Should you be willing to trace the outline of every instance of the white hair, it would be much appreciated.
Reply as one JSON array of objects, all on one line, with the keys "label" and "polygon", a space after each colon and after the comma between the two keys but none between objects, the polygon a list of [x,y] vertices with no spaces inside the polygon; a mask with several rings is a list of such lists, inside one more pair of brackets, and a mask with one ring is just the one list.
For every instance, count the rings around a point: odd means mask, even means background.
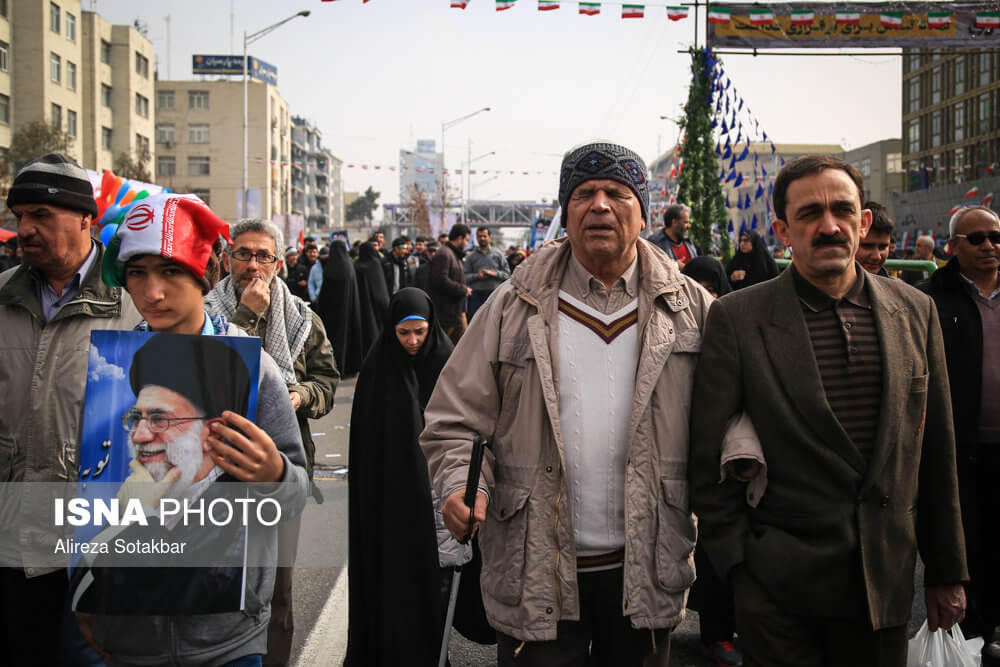
[{"label": "white hair", "polygon": [[258,232],[267,234],[273,239],[275,246],[275,254],[279,253],[284,246],[283,232],[273,223],[269,221],[256,218],[254,219],[244,219],[230,225],[230,237],[234,243],[239,235],[248,232]]},{"label": "white hair", "polygon": [[916,243],[918,245],[926,245],[932,248],[935,246],[935,241],[931,236],[927,235],[922,235],[917,238]]},{"label": "white hair", "polygon": [[977,210],[986,212],[1000,223],[1000,215],[987,206],[976,205],[962,208],[951,216],[949,223],[949,238],[954,239],[959,224],[961,220],[968,212]]}]

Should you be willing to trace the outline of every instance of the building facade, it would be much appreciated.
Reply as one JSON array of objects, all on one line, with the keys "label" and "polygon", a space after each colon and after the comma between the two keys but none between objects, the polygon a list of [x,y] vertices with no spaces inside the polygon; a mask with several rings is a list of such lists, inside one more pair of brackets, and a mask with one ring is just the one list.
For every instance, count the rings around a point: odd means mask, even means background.
[{"label": "building facade", "polygon": [[344,197],[342,175],[343,161],[322,145],[322,134],[316,126],[302,117],[294,116],[292,120],[292,139],[291,143],[292,165],[291,179],[292,197],[292,212],[303,215],[308,233],[322,234],[333,229],[344,228]]},{"label": "building facade", "polygon": [[292,208],[291,119],[288,105],[273,85],[250,78],[248,85],[248,185],[246,214],[243,205],[243,81],[157,81],[155,94],[157,151],[155,181],[176,191],[194,193],[206,201],[221,218],[231,222],[243,217],[261,217],[267,219],[290,213]]},{"label": "building facade", "polygon": [[436,152],[436,141],[432,140],[418,140],[414,151],[401,149],[399,155],[399,183],[400,201],[406,202],[413,187],[428,196],[432,200],[436,198],[443,177],[444,165],[442,153]]},{"label": "building facade", "polygon": [[989,50],[955,53],[939,50],[929,54],[905,49],[902,59],[902,113],[903,165],[907,175],[904,189],[909,192],[943,185],[968,182],[992,176],[1000,165],[1000,53]]},{"label": "building facade", "polygon": [[902,167],[902,139],[888,139],[845,151],[842,158],[857,168],[865,179],[865,200],[873,200],[887,207],[891,217],[895,218],[895,210],[892,194],[904,191],[905,173]]}]

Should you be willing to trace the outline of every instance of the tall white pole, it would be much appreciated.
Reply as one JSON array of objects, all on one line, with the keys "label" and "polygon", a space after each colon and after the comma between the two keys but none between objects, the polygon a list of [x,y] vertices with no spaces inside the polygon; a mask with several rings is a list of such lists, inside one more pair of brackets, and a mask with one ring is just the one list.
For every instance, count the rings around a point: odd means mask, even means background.
[{"label": "tall white pole", "polygon": [[247,34],[244,30],[243,47],[243,151],[242,176],[242,209],[240,217],[245,218],[249,217],[248,212],[248,73],[247,50]]},{"label": "tall white pole", "polygon": [[468,225],[470,199],[468,187],[471,185],[471,176],[470,178],[472,160],[471,153],[471,137],[468,137],[467,146],[467,161],[466,166],[465,181],[467,185],[463,190],[465,200],[464,213],[464,222]]}]

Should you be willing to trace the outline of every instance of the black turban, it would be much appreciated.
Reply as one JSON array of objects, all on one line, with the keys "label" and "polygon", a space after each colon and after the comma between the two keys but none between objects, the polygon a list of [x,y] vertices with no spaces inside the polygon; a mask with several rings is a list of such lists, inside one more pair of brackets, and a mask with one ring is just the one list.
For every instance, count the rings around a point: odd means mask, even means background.
[{"label": "black turban", "polygon": [[142,388],[148,385],[162,386],[178,393],[186,398],[209,418],[219,417],[226,409],[246,417],[250,388],[250,377],[248,369],[240,354],[226,343],[209,336],[178,334],[157,334],[150,338],[134,355],[129,376],[132,390],[137,396]]}]

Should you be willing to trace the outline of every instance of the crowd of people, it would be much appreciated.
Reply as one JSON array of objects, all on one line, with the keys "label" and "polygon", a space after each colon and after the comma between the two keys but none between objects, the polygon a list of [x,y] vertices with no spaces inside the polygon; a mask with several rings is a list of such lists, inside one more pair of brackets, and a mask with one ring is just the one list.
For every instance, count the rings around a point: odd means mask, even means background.
[{"label": "crowd of people", "polygon": [[[557,187],[565,235],[535,251],[498,250],[489,229],[456,224],[440,238],[373,235],[365,242],[287,247],[280,229],[263,219],[224,223],[198,197],[166,193],[146,199],[152,219],[119,226],[108,249],[93,236],[96,205],[86,173],[62,154],[45,155],[17,172],[6,202],[18,223],[16,253],[24,260],[0,274],[0,322],[7,342],[0,372],[0,482],[75,481],[90,332],[103,329],[262,339],[257,422],[189,393],[174,398],[183,417],[140,401],[126,427],[137,446],[166,447],[166,465],[148,480],[164,493],[182,478],[168,443],[184,432],[225,480],[269,483],[293,516],[268,533],[261,549],[275,558],[248,579],[245,611],[167,616],[73,613],[73,584],[65,569],[0,568],[0,623],[12,665],[208,664],[226,667],[288,664],[294,630],[291,566],[300,528],[296,514],[311,492],[316,453],[308,421],[329,414],[340,378],[357,375],[351,418],[349,460],[349,628],[346,665],[437,665],[450,603],[456,629],[480,643],[496,643],[498,665],[668,665],[671,635],[689,607],[698,610],[705,653],[716,666],[904,666],[917,555],[923,560],[927,624],[933,632],[961,623],[966,636],[983,636],[982,664],[1000,665],[1000,577],[992,566],[996,537],[990,522],[999,500],[991,475],[1000,451],[1000,420],[989,399],[999,390],[1000,218],[987,206],[964,207],[949,220],[948,260],[932,274],[897,278],[885,272],[895,228],[884,207],[865,201],[862,174],[840,159],[809,155],[786,164],[775,181],[773,232],[792,259],[782,272],[756,229],[743,232],[728,264],[701,252],[689,239],[691,208],[672,205],[648,241],[640,233],[652,225],[645,163],[625,145],[591,142],[565,154]],[[474,439],[489,441],[472,508],[465,504]],[[934,260],[933,239],[918,242],[919,258]],[[3,546],[17,550],[21,536],[0,530]],[[459,590],[451,590],[456,567],[466,570]]]}]

